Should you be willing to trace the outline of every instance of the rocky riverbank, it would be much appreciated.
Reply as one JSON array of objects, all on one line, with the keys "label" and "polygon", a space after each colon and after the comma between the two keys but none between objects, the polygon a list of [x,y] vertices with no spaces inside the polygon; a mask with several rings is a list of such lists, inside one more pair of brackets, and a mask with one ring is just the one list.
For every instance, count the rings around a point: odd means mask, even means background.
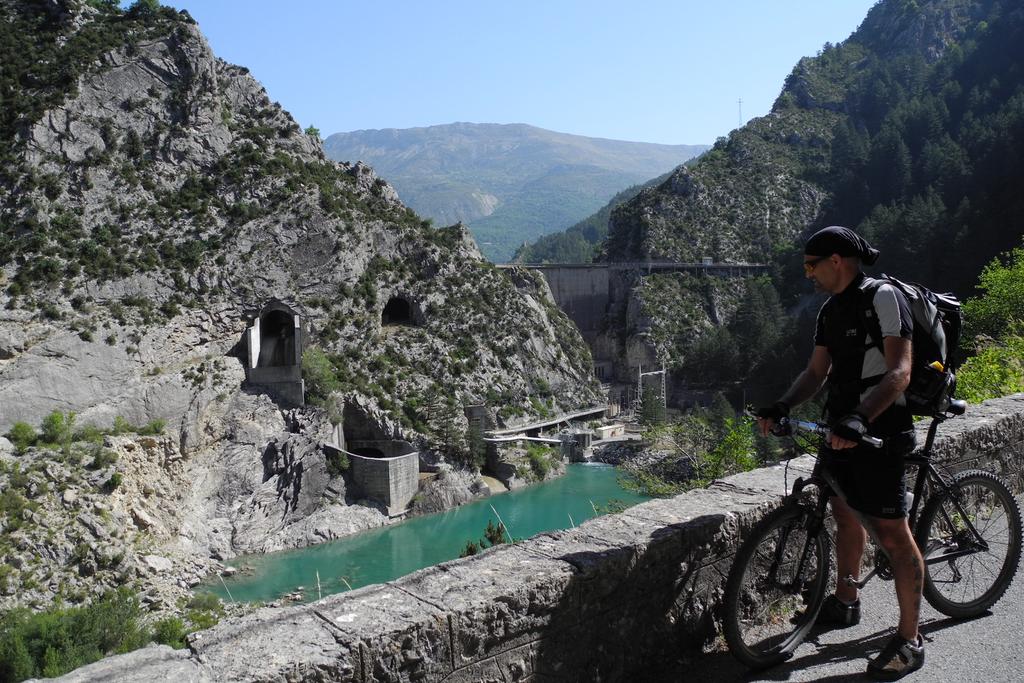
[{"label": "rocky riverbank", "polygon": [[[17,444],[0,436],[0,558],[0,611],[15,607],[43,609],[55,603],[76,604],[89,602],[110,589],[128,585],[155,618],[181,615],[195,588],[208,576],[232,571],[231,562],[238,555],[301,548],[392,523],[380,504],[362,498],[345,471],[330,471],[320,442],[330,429],[323,412],[315,409],[281,411],[266,395],[238,392],[224,399],[212,424],[225,436],[206,447],[182,453],[180,440],[165,432],[162,423],[139,428],[119,419],[111,429],[78,428],[69,414],[53,413],[36,432]],[[409,513],[415,515],[441,511],[492,494],[480,475],[439,462],[437,473],[423,481]],[[51,417],[62,419],[63,430],[55,437]],[[555,476],[565,468],[552,467],[547,476]]]}]

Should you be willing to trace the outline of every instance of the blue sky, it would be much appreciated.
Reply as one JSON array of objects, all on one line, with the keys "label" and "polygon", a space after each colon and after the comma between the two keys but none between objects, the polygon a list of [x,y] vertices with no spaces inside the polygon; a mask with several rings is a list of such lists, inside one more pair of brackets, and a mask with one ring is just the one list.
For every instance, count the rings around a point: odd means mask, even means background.
[{"label": "blue sky", "polygon": [[786,76],[800,57],[815,54],[825,42],[842,42],[854,31],[876,0],[633,0],[462,1],[428,0],[165,0],[164,4],[191,12],[220,58],[247,67],[302,126],[316,125],[323,135],[359,129],[427,126],[457,121],[529,124],[557,131],[596,137],[675,144],[708,144],[737,126],[741,97],[743,121],[767,113]]}]

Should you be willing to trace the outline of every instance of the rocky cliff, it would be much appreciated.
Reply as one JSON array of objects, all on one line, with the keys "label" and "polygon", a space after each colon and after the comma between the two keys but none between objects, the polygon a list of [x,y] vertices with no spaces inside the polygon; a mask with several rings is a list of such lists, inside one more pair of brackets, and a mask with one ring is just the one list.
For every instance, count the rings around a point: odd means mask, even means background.
[{"label": "rocky cliff", "polygon": [[[75,413],[75,427],[108,430],[117,418],[134,425],[162,422],[165,431],[154,446],[70,435],[63,450],[40,441],[22,456],[4,448],[4,472],[32,470],[47,489],[18,485],[19,497],[43,509],[78,509],[60,498],[60,489],[76,490],[75,500],[107,506],[112,523],[184,563],[310,543],[386,522],[373,507],[347,505],[344,479],[318,447],[338,422],[359,426],[363,438],[403,439],[416,445],[427,460],[459,458],[467,449],[461,404],[482,404],[526,417],[537,399],[556,409],[600,400],[588,350],[570,322],[556,309],[542,280],[520,271],[507,276],[484,261],[464,227],[434,229],[399,202],[393,189],[364,164],[333,163],[244,69],[217,59],[189,15],[139,2],[125,12],[112,3],[77,0],[0,0],[3,113],[0,146],[0,435],[20,421],[35,427],[51,412]],[[244,381],[245,330],[269,302],[282,302],[302,319],[302,336],[315,352],[310,394],[324,407],[289,413]],[[115,453],[120,485],[106,491],[106,480],[62,485],[59,473],[47,474],[51,461],[79,458],[96,444]],[[7,522],[0,554],[22,552],[47,534]],[[395,325],[383,311],[395,299],[410,312]],[[34,578],[37,598],[57,593],[57,583]],[[64,563],[72,554],[59,550],[52,561]]]}]

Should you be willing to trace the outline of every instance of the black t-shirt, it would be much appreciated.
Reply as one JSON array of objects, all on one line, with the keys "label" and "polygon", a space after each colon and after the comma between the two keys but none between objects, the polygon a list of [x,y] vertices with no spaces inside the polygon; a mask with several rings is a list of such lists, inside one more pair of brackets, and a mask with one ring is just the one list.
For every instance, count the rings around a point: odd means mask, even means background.
[{"label": "black t-shirt", "polygon": [[[853,411],[887,371],[883,349],[873,343],[866,326],[874,316],[883,337],[912,338],[913,322],[908,302],[902,292],[887,283],[876,281],[860,273],[844,291],[829,298],[819,311],[815,335],[815,345],[826,347],[831,357],[826,408],[827,420],[835,420]],[[906,406],[905,397],[901,396],[869,425],[869,433],[876,436],[892,436],[912,429],[912,417]]]}]

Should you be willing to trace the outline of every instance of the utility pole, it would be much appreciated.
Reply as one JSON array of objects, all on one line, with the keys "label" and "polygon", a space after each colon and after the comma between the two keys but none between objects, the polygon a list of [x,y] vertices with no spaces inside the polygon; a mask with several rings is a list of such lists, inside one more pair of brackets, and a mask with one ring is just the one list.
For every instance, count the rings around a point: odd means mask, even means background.
[{"label": "utility pole", "polygon": [[738,127],[742,127],[743,123],[742,118],[742,98],[739,98],[738,103]]}]

